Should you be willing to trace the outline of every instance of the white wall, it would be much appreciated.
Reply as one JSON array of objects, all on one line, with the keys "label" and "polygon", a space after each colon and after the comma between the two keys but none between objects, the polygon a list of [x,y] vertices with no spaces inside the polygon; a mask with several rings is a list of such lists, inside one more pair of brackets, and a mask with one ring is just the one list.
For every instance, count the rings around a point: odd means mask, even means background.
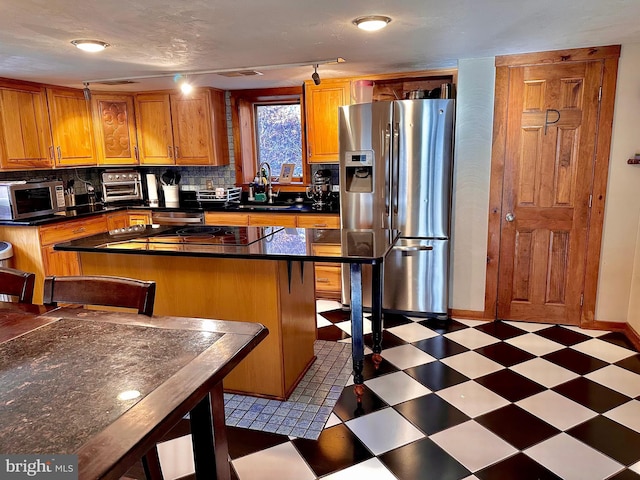
[{"label": "white wall", "polygon": [[636,257],[640,256],[639,222],[640,218],[640,165],[627,165],[627,160],[640,150],[640,44],[623,45],[619,64],[612,138],[612,142],[606,204],[595,319],[602,321],[628,322],[640,333],[640,260]]},{"label": "white wall", "polygon": [[489,195],[494,98],[495,70],[495,58],[491,58],[461,59],[458,63],[458,69],[453,192],[452,239],[452,277],[450,283],[450,308],[484,312]]},{"label": "white wall", "polygon": [[[458,72],[452,237],[452,269],[450,307],[455,309],[484,311],[489,190],[495,78],[494,58],[459,59]],[[619,65],[613,126],[611,153],[595,319],[600,321],[627,322],[640,333],[640,165],[629,165],[625,162],[640,150],[640,44],[623,45]]]}]

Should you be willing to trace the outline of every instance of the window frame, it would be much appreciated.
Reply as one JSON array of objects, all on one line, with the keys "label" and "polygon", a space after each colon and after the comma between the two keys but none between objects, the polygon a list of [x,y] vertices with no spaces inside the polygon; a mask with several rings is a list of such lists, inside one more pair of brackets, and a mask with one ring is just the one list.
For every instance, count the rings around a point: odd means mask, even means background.
[{"label": "window frame", "polygon": [[[273,181],[273,185],[284,191],[301,191],[310,183],[311,169],[307,161],[307,155],[304,98],[302,86],[267,89],[256,89],[231,91],[230,100],[231,104],[234,151],[236,174],[236,186],[247,186],[256,176],[258,167],[257,144],[255,125],[255,109],[256,105],[281,104],[299,104],[301,112],[302,174],[301,180],[283,184]],[[272,177],[277,177],[280,172],[272,172]]]}]

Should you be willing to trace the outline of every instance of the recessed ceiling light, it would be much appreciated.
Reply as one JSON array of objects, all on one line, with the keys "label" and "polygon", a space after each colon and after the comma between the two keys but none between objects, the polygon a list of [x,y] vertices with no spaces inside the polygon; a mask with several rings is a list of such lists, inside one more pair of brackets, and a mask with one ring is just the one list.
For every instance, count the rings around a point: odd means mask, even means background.
[{"label": "recessed ceiling light", "polygon": [[391,22],[391,18],[386,16],[376,15],[370,16],[365,16],[357,18],[352,22],[359,28],[368,31],[375,31],[384,28],[387,24]]},{"label": "recessed ceiling light", "polygon": [[103,50],[110,45],[104,41],[95,40],[79,39],[81,40],[72,40],[71,43],[78,48],[85,51],[90,52],[98,52]]}]

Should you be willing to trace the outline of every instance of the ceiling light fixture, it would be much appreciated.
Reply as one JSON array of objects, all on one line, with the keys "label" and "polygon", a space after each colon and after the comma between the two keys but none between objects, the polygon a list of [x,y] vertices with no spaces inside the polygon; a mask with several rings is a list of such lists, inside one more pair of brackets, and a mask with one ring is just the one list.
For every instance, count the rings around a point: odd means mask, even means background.
[{"label": "ceiling light fixture", "polygon": [[357,27],[363,30],[368,31],[376,31],[381,29],[387,26],[387,24],[391,22],[391,18],[386,16],[378,15],[372,15],[370,16],[365,16],[356,18],[353,22]]},{"label": "ceiling light fixture", "polygon": [[107,43],[102,41],[96,40],[78,39],[80,40],[73,40],[69,43],[84,51],[95,53],[93,52],[98,52],[103,50],[110,45]]},{"label": "ceiling light fixture", "polygon": [[[316,70],[319,65],[346,63],[345,59],[340,57],[330,59],[309,61],[285,64],[280,64],[266,65],[242,67],[192,71],[182,73],[177,75],[187,75],[191,76],[195,75],[216,74],[224,75],[230,72],[245,71],[249,71],[253,70],[257,71],[272,70],[299,67],[306,67],[310,65],[315,66]],[[148,79],[169,77],[171,76],[176,77],[176,73],[167,72],[165,73],[153,74],[137,76],[116,78],[100,79],[84,80],[85,83],[94,83],[117,82]]]},{"label": "ceiling light fixture", "polygon": [[318,73],[317,72],[318,64],[314,65],[314,72],[311,77],[314,82],[315,85],[320,85],[321,81],[321,80]]}]

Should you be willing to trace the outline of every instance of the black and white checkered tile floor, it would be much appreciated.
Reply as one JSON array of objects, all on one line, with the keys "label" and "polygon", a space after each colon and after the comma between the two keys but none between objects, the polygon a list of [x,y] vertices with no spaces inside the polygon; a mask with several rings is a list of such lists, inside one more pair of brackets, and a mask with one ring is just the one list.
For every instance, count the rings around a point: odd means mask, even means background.
[{"label": "black and white checkered tile floor", "polygon": [[[383,361],[377,372],[368,357],[365,366],[365,395],[359,409],[351,386],[346,386],[318,441],[228,427],[233,478],[241,480],[311,480],[319,478],[329,480],[366,479],[370,480],[469,479],[640,479],[640,355],[623,334],[521,322],[438,321],[387,315],[384,322]],[[336,302],[318,302],[319,339],[349,342],[349,321]]]}]

